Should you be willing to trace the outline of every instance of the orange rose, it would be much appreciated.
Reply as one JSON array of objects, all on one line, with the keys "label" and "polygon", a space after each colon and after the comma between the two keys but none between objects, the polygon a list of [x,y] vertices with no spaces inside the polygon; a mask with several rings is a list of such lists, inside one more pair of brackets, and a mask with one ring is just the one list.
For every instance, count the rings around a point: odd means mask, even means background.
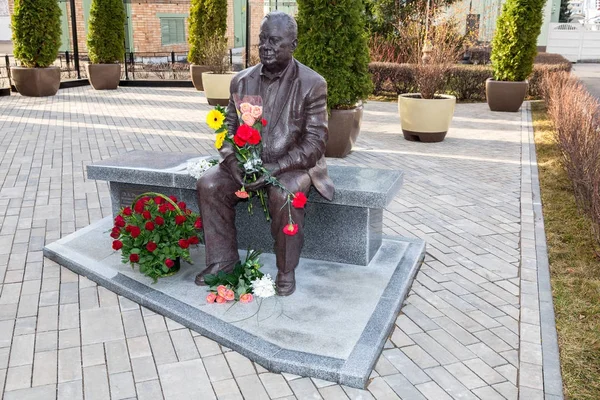
[{"label": "orange rose", "polygon": [[228,290],[226,286],[222,285],[219,285],[217,288],[217,294],[222,297],[225,297],[225,294],[227,291]]},{"label": "orange rose", "polygon": [[235,299],[235,294],[233,290],[228,290],[225,292],[225,296],[223,296],[227,301],[231,301]]},{"label": "orange rose", "polygon": [[225,298],[224,298],[221,296],[217,295],[216,300],[217,303],[221,304],[226,302]]},{"label": "orange rose", "polygon": [[214,303],[217,297],[217,295],[216,294],[211,292],[211,293],[208,294],[206,298],[207,303]]},{"label": "orange rose", "polygon": [[240,302],[243,303],[248,303],[252,302],[253,299],[253,295],[249,293],[248,293],[240,296]]}]

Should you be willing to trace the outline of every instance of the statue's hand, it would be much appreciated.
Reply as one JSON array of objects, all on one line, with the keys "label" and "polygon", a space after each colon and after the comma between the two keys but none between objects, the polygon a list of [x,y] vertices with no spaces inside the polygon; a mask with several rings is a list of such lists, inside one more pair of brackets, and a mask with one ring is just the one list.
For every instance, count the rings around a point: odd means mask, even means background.
[{"label": "statue's hand", "polygon": [[[267,174],[263,174],[257,181],[245,185],[246,189],[250,191],[253,191],[261,189],[267,185]],[[270,176],[275,176],[279,174],[279,165],[275,163],[269,163],[262,165],[268,172]]]}]

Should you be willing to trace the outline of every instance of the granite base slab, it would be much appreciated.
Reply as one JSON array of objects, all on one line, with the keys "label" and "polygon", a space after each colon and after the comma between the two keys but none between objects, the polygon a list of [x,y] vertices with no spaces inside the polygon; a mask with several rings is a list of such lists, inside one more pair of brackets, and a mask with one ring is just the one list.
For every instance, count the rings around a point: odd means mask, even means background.
[{"label": "granite base slab", "polygon": [[[203,247],[199,246],[191,252],[195,265],[184,264],[177,275],[159,280],[156,284],[120,261],[120,253],[111,250],[111,239],[107,234],[112,224],[111,218],[106,218],[44,247],[44,255],[51,259],[113,291],[174,320],[238,352],[274,372],[284,372],[332,381],[353,387],[364,388],[424,257],[425,243],[421,240],[386,238],[368,266],[361,266],[302,258],[297,270],[297,290],[292,296],[267,298],[248,304],[206,304],[205,299],[208,289],[194,285],[194,276],[205,267]],[[276,276],[274,254],[262,254],[263,272]]]}]

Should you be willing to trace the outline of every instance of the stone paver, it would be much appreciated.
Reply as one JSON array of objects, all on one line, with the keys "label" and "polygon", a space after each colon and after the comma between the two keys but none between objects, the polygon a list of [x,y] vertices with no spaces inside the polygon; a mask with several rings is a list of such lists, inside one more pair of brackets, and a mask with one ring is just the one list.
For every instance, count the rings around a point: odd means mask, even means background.
[{"label": "stone paver", "polygon": [[47,398],[232,399],[445,399],[512,399],[544,396],[560,398],[560,376],[555,347],[545,253],[530,116],[526,104],[520,113],[491,113],[485,104],[458,104],[450,133],[444,142],[437,144],[410,143],[402,138],[395,103],[370,102],[366,105],[362,131],[354,152],[344,160],[329,160],[333,164],[405,170],[405,186],[384,213],[384,234],[423,238],[428,243],[427,256],[365,391],[287,374],[273,374],[241,355],[109,291],[42,257],[42,247],[111,213],[107,183],[86,180],[85,165],[132,150],[179,151],[204,155],[215,154],[213,135],[203,121],[210,108],[200,91],[176,88],[122,88],[114,92],[96,92],[87,87],[61,90],[56,97],[38,99],[15,96],[0,98],[0,387],[5,399]]}]

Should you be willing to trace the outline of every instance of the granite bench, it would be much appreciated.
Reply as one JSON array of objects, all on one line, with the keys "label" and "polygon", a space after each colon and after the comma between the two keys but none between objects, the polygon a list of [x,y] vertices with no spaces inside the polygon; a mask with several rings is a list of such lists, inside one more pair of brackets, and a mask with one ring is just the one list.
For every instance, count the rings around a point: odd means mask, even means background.
[{"label": "granite bench", "polygon": [[[381,246],[383,209],[390,203],[401,187],[404,175],[401,171],[329,165],[328,170],[336,189],[334,199],[330,202],[323,198],[312,188],[309,194],[305,224],[305,242],[301,257],[357,265],[368,265]],[[176,196],[187,203],[191,209],[198,211],[196,196],[196,179],[187,173],[187,160],[203,158],[192,154],[134,151],[87,166],[88,179],[109,181],[113,215],[117,214],[122,207],[131,205],[134,198],[145,191],[153,191]],[[238,229],[238,243],[241,249],[249,248],[266,252],[273,252],[273,240],[270,235],[269,223],[265,218],[257,199],[253,214],[249,216],[246,203],[241,201],[237,209],[236,222]]]}]

